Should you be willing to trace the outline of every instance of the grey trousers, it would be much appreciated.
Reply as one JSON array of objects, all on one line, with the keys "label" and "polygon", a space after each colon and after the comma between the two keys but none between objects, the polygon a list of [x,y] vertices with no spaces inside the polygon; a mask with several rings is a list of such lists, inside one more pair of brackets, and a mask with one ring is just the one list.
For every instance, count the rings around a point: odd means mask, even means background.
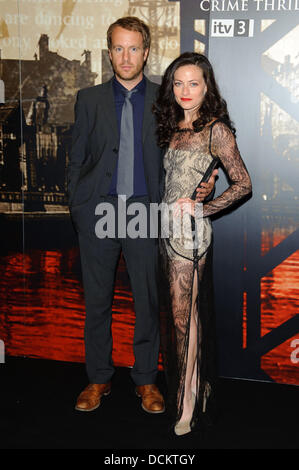
[{"label": "grey trousers", "polygon": [[[121,251],[123,254],[130,280],[134,302],[135,320],[133,347],[135,362],[131,372],[131,376],[136,385],[142,385],[155,383],[158,367],[158,357],[160,344],[159,327],[158,265],[158,238],[141,238],[119,237],[117,210],[118,200],[114,197],[107,196],[99,199],[97,203],[108,203],[113,205],[115,209],[115,237],[100,238],[96,235],[95,226],[102,216],[95,215],[95,204],[88,203],[88,207],[76,207],[71,210],[73,219],[78,232],[83,280],[86,311],[85,328],[85,354],[87,374],[91,383],[106,383],[112,378],[114,371],[112,359],[112,338],[111,329],[113,296],[116,272]],[[149,214],[149,202],[147,197],[129,198],[126,204],[137,202],[142,203]],[[126,223],[132,220],[133,216],[126,216]]]}]

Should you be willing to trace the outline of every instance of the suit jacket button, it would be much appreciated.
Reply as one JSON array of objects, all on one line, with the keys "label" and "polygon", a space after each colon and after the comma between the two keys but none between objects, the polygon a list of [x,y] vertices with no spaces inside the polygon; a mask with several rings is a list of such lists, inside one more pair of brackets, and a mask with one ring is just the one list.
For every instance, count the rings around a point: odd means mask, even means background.
[{"label": "suit jacket button", "polygon": [[106,172],[106,176],[109,177],[113,176],[112,175],[110,172]]},{"label": "suit jacket button", "polygon": [[118,152],[118,148],[113,148],[113,152],[116,153]]}]

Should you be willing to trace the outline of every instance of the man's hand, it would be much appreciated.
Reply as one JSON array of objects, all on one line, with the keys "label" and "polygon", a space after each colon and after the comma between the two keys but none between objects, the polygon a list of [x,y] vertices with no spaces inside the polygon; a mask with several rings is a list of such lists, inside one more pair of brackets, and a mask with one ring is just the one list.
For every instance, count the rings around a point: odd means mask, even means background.
[{"label": "man's hand", "polygon": [[207,183],[202,183],[199,188],[196,189],[197,194],[196,195],[196,202],[202,202],[205,198],[209,196],[209,195],[212,191],[215,185],[215,181],[216,177],[218,174],[218,170],[216,169],[217,170],[213,170],[212,174]]},{"label": "man's hand", "polygon": [[212,174],[207,183],[202,183],[200,187],[196,189],[197,193],[195,201],[188,198],[182,198],[178,199],[174,205],[173,212],[175,217],[181,216],[182,218],[184,212],[189,214],[194,217],[195,211],[195,207],[197,203],[201,203],[212,191],[215,185],[215,180],[218,173],[218,169],[213,170]]}]

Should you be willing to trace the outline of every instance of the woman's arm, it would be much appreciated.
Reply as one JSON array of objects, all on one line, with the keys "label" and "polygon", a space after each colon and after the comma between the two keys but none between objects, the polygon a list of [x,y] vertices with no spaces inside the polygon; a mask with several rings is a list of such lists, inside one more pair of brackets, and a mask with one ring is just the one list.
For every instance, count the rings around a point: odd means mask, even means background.
[{"label": "woman's arm", "polygon": [[217,122],[212,129],[212,150],[213,154],[219,157],[225,169],[230,180],[230,186],[219,196],[213,200],[210,201],[203,204],[203,217],[210,216],[230,206],[243,198],[243,197],[251,192],[252,188],[251,180],[244,163],[240,155],[234,136],[228,127],[223,122]]}]

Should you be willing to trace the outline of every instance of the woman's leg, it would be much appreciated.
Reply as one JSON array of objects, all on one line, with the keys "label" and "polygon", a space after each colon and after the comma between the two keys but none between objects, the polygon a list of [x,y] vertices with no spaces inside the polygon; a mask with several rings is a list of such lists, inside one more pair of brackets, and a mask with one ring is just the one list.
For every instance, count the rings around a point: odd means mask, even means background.
[{"label": "woman's leg", "polygon": [[[201,355],[201,325],[197,308],[198,284],[197,272],[193,273],[193,263],[186,260],[172,260],[170,267],[170,289],[174,322],[176,332],[178,363],[179,383],[177,397],[178,412],[177,417],[179,421],[190,421],[192,417],[194,405],[194,399],[191,394],[198,392],[200,378],[197,372],[199,368]],[[202,258],[199,264],[199,282],[202,275],[205,260]]]}]

